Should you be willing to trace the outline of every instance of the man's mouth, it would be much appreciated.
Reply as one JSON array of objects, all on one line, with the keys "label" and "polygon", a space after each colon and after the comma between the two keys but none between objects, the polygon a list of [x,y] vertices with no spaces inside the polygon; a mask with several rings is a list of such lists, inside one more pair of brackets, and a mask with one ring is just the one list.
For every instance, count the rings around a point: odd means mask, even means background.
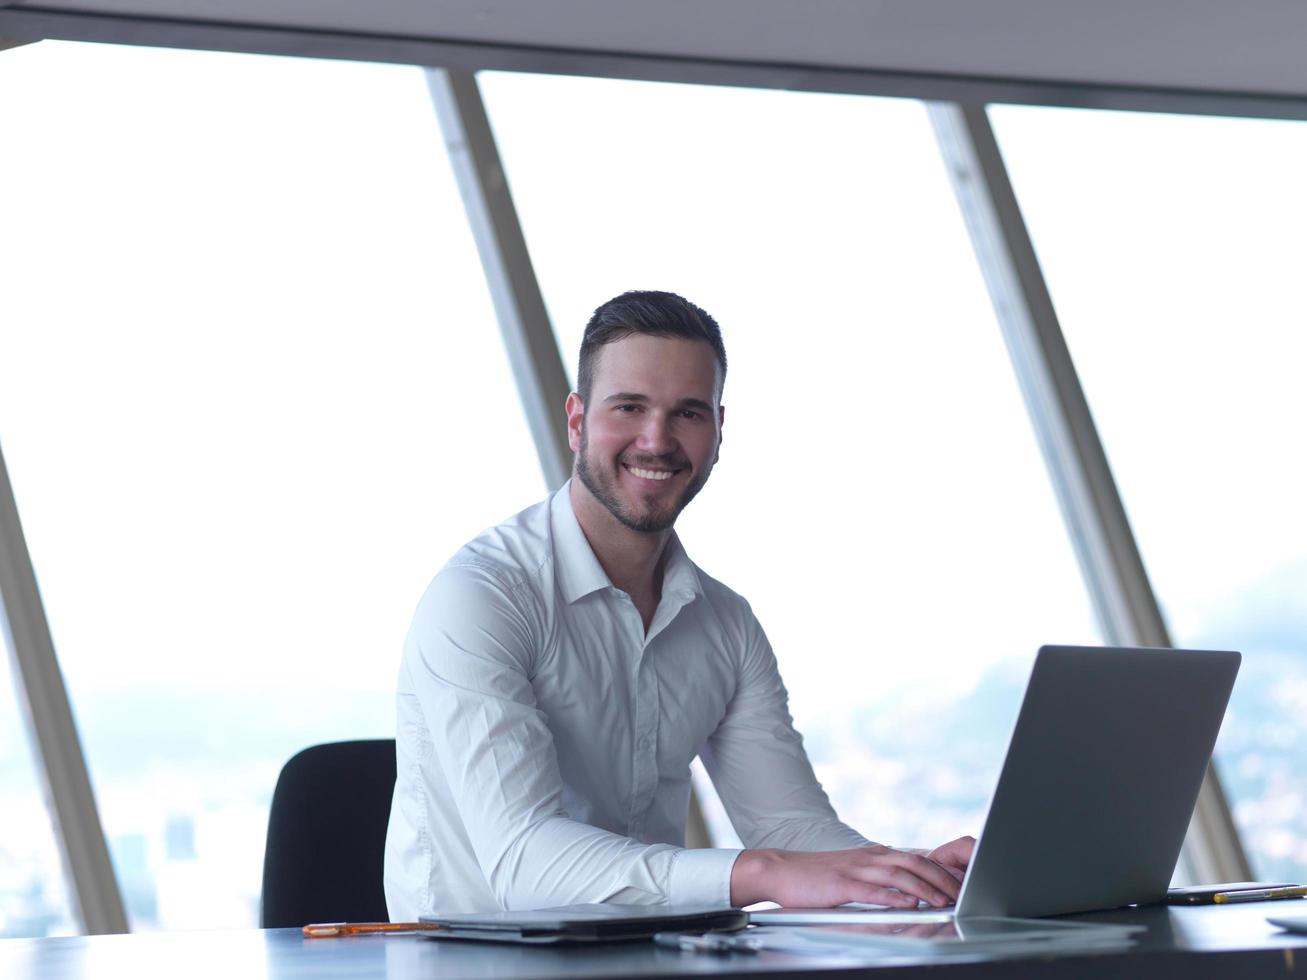
[{"label": "man's mouth", "polygon": [[664,470],[643,468],[624,463],[623,466],[632,474],[643,479],[662,481],[669,479],[680,471],[674,469]]}]

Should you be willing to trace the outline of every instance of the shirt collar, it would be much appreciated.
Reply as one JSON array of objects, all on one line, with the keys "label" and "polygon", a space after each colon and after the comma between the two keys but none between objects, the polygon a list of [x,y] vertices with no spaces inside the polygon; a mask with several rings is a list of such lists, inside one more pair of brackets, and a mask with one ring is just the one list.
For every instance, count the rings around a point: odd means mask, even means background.
[{"label": "shirt collar", "polygon": [[554,546],[555,571],[565,600],[570,604],[588,594],[611,586],[611,582],[593,552],[575,516],[570,499],[570,479],[553,496],[550,506],[550,520]]},{"label": "shirt collar", "polygon": [[[564,599],[570,604],[595,591],[613,587],[584,535],[571,505],[569,479],[554,495],[550,503],[550,522],[554,545],[555,569]],[[702,593],[702,586],[697,569],[686,553],[674,531],[665,547],[663,595],[677,594],[685,602]]]},{"label": "shirt collar", "polygon": [[677,533],[673,532],[665,547],[664,560],[664,574],[662,590],[662,597],[675,595],[687,603],[703,592],[697,568],[687,555]]}]

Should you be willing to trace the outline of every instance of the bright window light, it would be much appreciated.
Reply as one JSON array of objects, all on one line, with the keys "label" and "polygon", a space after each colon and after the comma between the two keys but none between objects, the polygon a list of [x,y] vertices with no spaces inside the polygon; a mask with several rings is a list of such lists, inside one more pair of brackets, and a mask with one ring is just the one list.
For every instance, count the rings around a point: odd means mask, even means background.
[{"label": "bright window light", "polygon": [[[6,282],[0,344],[0,433],[133,929],[256,925],[267,806],[281,763],[309,743],[394,734],[393,694],[403,634],[428,579],[464,541],[545,491],[422,73],[416,68],[46,42],[0,55],[0,89],[25,95],[0,101],[0,124],[13,151],[0,155],[0,180],[25,192],[11,197],[0,239]],[[3,806],[30,805],[31,788],[7,787]]]},{"label": "bright window light", "polygon": [[1245,657],[1217,750],[1218,766],[1257,876],[1270,880],[1307,879],[1307,783],[1302,764],[1307,748],[1307,463],[1301,431],[1307,412],[1307,316],[1304,312],[1307,210],[1307,124],[1292,122],[996,106],[990,113],[1155,590],[1177,645],[1241,650]]}]

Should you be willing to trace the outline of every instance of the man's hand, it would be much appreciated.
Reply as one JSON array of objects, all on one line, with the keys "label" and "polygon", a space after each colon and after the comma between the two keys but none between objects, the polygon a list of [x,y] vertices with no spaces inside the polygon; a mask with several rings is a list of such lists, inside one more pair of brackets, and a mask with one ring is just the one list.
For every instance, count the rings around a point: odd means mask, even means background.
[{"label": "man's hand", "polygon": [[960,883],[970,863],[976,842],[974,837],[965,836],[946,843],[925,854],[928,859],[932,860],[950,872]]},{"label": "man's hand", "polygon": [[952,841],[926,854],[878,845],[839,851],[813,852],[754,849],[744,851],[736,861],[731,878],[731,902],[737,907],[770,900],[789,907],[832,907],[853,901],[902,908],[915,908],[921,900],[936,908],[952,904],[957,898],[961,881],[975,841],[968,837]]}]

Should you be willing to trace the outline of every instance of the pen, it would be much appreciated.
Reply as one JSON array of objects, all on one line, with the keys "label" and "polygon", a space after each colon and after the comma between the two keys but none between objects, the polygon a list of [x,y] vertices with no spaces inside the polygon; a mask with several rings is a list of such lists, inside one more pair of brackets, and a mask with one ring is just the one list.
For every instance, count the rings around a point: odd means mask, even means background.
[{"label": "pen", "polygon": [[439,930],[444,927],[437,924],[419,923],[393,923],[385,922],[363,923],[340,923],[321,923],[305,925],[302,930],[304,937],[319,938],[366,934]]},{"label": "pen", "polygon": [[1217,904],[1235,903],[1268,900],[1295,898],[1307,896],[1307,886],[1292,886],[1286,887],[1256,890],[1223,892],[1217,893],[1213,896],[1213,902]]}]

